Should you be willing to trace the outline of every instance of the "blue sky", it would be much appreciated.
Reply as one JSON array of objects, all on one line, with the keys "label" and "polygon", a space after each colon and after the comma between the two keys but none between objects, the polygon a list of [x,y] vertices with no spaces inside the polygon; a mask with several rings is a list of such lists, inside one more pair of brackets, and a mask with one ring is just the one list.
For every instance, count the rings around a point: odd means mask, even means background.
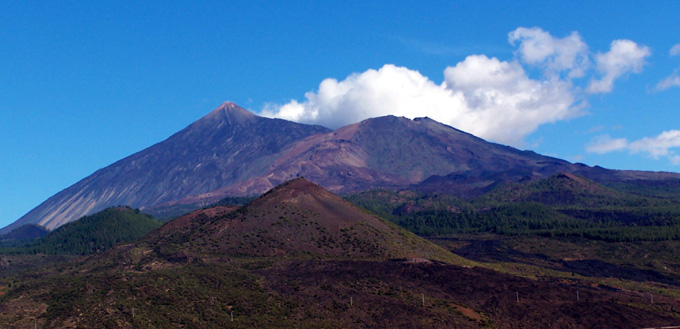
[{"label": "blue sky", "polygon": [[429,116],[495,141],[573,161],[617,169],[680,171],[680,77],[680,1],[523,2],[519,1],[329,2],[191,1],[133,2],[129,1],[43,2],[9,0],[0,2],[0,227],[9,224],[55,193],[115,161],[161,141],[228,100],[258,113],[333,126],[374,115]]}]

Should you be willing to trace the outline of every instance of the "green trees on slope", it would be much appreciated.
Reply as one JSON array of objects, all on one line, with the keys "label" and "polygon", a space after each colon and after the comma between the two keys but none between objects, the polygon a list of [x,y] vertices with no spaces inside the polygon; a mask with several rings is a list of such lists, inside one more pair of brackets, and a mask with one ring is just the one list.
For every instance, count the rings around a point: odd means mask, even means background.
[{"label": "green trees on slope", "polygon": [[33,254],[37,253],[85,255],[101,252],[117,244],[136,240],[153,230],[160,227],[161,223],[150,216],[128,207],[112,207],[95,214],[84,217],[76,221],[63,225],[42,238],[21,246],[8,247],[0,248],[0,253],[9,254]]},{"label": "green trees on slope", "polygon": [[445,195],[421,194],[413,192],[371,191],[348,196],[348,200],[396,223],[420,235],[438,236],[455,233],[478,233],[487,232],[510,235],[575,236],[608,241],[647,241],[680,240],[680,204],[678,198],[634,195],[597,185],[591,182],[583,181],[574,186],[574,182],[559,182],[553,177],[542,181],[525,184],[512,184],[501,187],[485,195],[469,200],[464,200]]}]

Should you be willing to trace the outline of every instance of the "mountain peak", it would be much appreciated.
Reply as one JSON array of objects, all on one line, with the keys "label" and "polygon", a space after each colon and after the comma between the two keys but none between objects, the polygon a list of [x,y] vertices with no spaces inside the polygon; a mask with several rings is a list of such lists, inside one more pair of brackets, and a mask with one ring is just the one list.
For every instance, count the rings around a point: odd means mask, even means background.
[{"label": "mountain peak", "polygon": [[285,182],[282,184],[270,190],[266,195],[281,194],[302,194],[329,193],[324,189],[318,185],[308,180],[303,177],[299,177]]},{"label": "mountain peak", "polygon": [[2,235],[25,224],[36,223],[52,229],[84,216],[114,205],[129,205],[136,208],[146,209],[165,203],[203,194],[265,174],[280,152],[295,142],[314,134],[330,132],[327,128],[300,124],[288,121],[260,117],[228,101],[222,104],[211,112],[163,141],[103,168],[47,200],[9,226],[0,230]]},{"label": "mountain peak", "polygon": [[[261,206],[267,205],[290,204],[305,204],[310,207],[313,204],[324,207],[318,204],[320,200],[335,199],[340,198],[320,186],[302,177],[300,177],[285,182],[273,188],[252,202]],[[323,200],[321,203],[326,204]]]},{"label": "mountain peak", "polygon": [[225,122],[231,124],[236,124],[241,125],[254,120],[259,117],[253,113],[246,110],[236,104],[232,102],[225,102],[208,114],[202,118],[199,122],[205,122],[207,121],[212,122],[216,121]]}]

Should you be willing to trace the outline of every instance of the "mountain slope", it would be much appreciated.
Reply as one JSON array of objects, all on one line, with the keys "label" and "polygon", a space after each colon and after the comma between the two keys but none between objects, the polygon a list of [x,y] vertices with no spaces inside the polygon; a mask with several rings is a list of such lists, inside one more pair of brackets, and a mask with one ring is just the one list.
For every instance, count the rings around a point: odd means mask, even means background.
[{"label": "mountain slope", "polygon": [[283,120],[261,118],[231,103],[225,103],[217,109],[164,141],[104,168],[52,197],[0,232],[6,233],[19,226],[32,223],[53,229],[65,223],[110,206],[123,204],[144,210],[155,209],[162,213],[170,213],[203,207],[227,196],[249,196],[258,195],[290,179],[303,176],[336,193],[346,193],[381,188],[443,193],[466,197],[482,195],[502,183],[537,180],[558,173],[574,173],[611,186],[626,180],[652,187],[656,184],[644,182],[674,179],[680,182],[680,174],[608,170],[600,167],[591,167],[487,142],[474,136],[427,118],[410,119],[391,116],[370,119],[332,131],[322,127],[299,124]]},{"label": "mountain slope", "polygon": [[[426,184],[437,177],[449,175],[463,175],[472,179],[474,183],[466,182],[465,190],[489,186],[500,178],[485,178],[486,174],[505,173],[505,180],[517,180],[527,177],[540,177],[562,171],[574,171],[581,168],[566,161],[487,142],[474,136],[427,118],[408,119],[401,117],[387,116],[367,120],[341,128],[333,132],[311,136],[295,143],[277,159],[267,173],[206,195],[215,198],[226,195],[246,195],[260,193],[289,179],[302,175],[332,191],[341,193],[379,188],[404,188],[416,184]],[[455,190],[464,186],[452,185],[450,179],[448,186],[434,188],[439,191]]]},{"label": "mountain slope", "polygon": [[232,103],[227,102],[199,120],[164,141],[119,161],[97,172],[55,195],[0,232],[5,233],[24,224],[37,223],[49,229],[53,229],[68,222],[111,206],[126,205],[136,208],[143,208],[214,190],[264,173],[280,151],[289,144],[308,135],[329,131],[321,126],[303,125],[283,120],[258,117]]},{"label": "mountain slope", "polygon": [[[228,212],[219,209],[198,211],[204,216],[192,214],[176,219],[150,236],[156,245],[182,241],[173,248],[197,255],[226,255],[242,257],[260,257],[313,258],[326,257],[356,259],[418,258],[454,262],[463,261],[446,251],[384,220],[361,210],[350,203],[302,177],[281,185],[236,211]],[[188,234],[184,233],[189,226],[195,228]]]},{"label": "mountain slope", "polygon": [[610,204],[634,197],[606,187],[595,182],[577,175],[566,173],[559,173],[544,179],[531,182],[508,184],[497,189],[479,198],[478,202],[516,203],[525,202],[536,202],[548,205],[575,205],[592,207],[602,204]]}]

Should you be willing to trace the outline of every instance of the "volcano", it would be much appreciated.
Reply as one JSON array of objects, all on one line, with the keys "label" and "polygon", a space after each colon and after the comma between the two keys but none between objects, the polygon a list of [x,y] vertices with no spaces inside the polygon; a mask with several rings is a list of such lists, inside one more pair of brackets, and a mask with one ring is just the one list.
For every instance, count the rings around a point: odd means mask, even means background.
[{"label": "volcano", "polygon": [[659,181],[671,178],[680,178],[680,174],[609,170],[599,167],[592,167],[489,142],[428,118],[411,119],[391,116],[368,119],[333,131],[323,127],[296,123],[284,120],[260,117],[232,103],[227,102],[166,140],[103,168],[50,198],[12,224],[0,230],[4,234],[26,224],[36,224],[51,229],[111,206],[126,205],[152,213],[166,207],[194,209],[206,206],[227,196],[256,196],[290,179],[302,176],[335,193],[349,193],[381,188],[395,190],[406,189],[467,197],[480,195],[503,183],[537,180],[561,173],[572,173],[597,181]]}]

